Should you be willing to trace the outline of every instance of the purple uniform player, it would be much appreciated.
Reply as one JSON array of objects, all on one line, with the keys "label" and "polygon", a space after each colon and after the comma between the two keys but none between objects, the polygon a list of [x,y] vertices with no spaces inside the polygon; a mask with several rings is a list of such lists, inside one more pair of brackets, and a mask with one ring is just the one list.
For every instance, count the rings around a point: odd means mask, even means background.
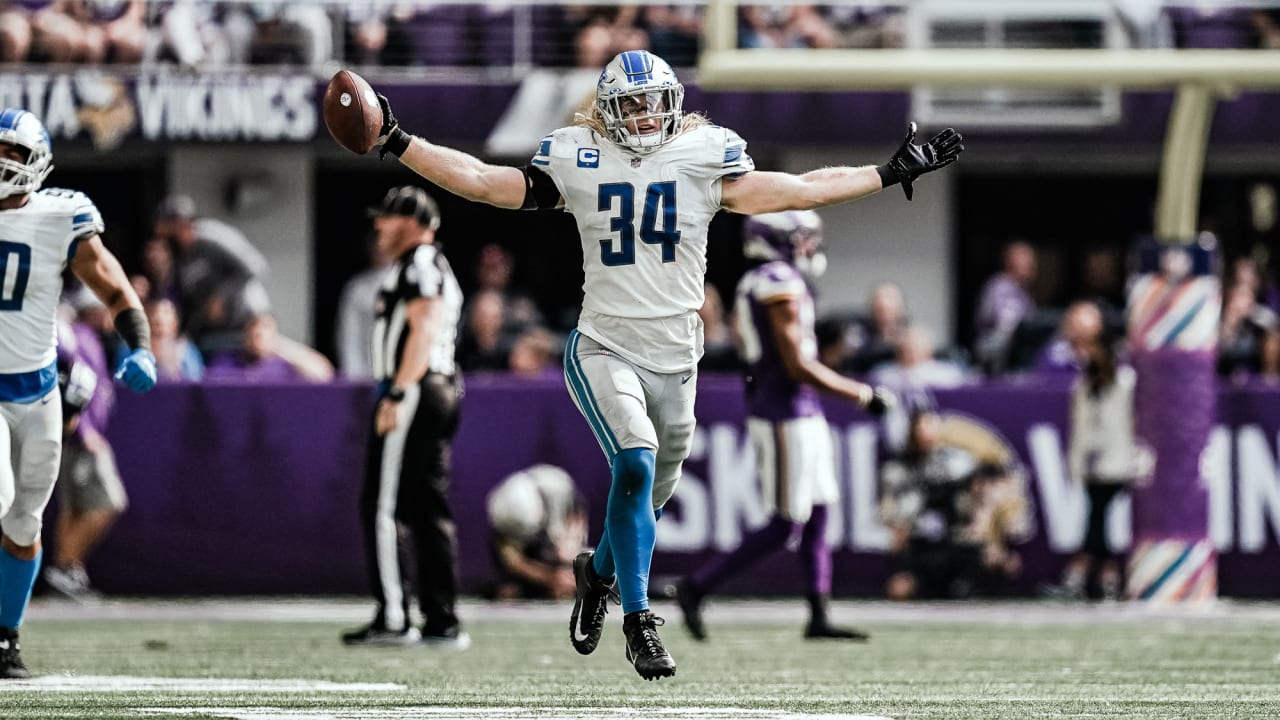
[{"label": "purple uniform player", "polygon": [[838,501],[834,451],[828,426],[819,403],[819,390],[851,400],[872,414],[881,415],[893,401],[892,394],[844,377],[817,361],[814,301],[806,279],[820,274],[826,265],[821,249],[821,220],[814,211],[788,211],[754,216],[745,223],[744,256],[758,264],[744,275],[737,289],[736,314],[743,358],[747,364],[746,391],[749,416],[746,422],[755,452],[763,497],[771,517],[767,524],[748,535],[736,550],[716,558],[678,584],[677,597],[691,635],[701,641],[707,637],[700,613],[704,597],[727,578],[788,544],[789,539],[799,533],[799,552],[805,568],[810,615],[805,638],[867,639],[864,633],[831,625],[827,610],[831,581],[831,553],[826,541],[829,505]]}]

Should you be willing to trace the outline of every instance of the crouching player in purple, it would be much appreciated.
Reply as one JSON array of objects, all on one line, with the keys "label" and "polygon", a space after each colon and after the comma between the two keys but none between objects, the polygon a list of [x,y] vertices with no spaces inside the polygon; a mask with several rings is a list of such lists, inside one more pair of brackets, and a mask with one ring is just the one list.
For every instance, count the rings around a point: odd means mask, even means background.
[{"label": "crouching player in purple", "polygon": [[864,633],[831,625],[828,615],[832,560],[826,539],[829,506],[839,501],[831,434],[818,399],[819,390],[847,399],[875,416],[882,415],[894,401],[891,393],[844,377],[817,360],[814,301],[808,283],[825,269],[820,217],[807,209],[751,216],[744,225],[744,256],[757,264],[744,275],[737,288],[735,314],[746,369],[747,427],[756,455],[759,476],[770,522],[749,534],[734,551],[717,557],[677,585],[677,599],[690,634],[699,641],[707,638],[701,612],[704,598],[724,580],[787,545],[789,540],[799,533],[799,554],[805,570],[810,616],[804,637],[866,640]]}]

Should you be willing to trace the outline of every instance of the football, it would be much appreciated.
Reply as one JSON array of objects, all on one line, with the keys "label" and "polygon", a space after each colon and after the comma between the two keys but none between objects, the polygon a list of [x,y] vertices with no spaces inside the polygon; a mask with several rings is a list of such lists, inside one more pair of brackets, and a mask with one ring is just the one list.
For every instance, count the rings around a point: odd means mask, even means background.
[{"label": "football", "polygon": [[341,70],[332,77],[326,89],[322,103],[322,113],[327,128],[337,143],[357,154],[364,154],[374,147],[382,126],[382,111],[374,90],[362,77],[348,70]]}]

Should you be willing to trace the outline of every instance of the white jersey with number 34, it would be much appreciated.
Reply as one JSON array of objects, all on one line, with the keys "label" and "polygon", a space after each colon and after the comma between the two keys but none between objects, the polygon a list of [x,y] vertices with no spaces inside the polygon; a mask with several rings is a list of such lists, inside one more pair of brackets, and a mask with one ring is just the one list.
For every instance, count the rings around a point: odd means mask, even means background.
[{"label": "white jersey with number 34", "polygon": [[56,310],[62,288],[62,274],[74,250],[76,239],[103,232],[103,222],[98,210],[89,198],[75,191],[50,188],[33,193],[22,207],[0,211],[0,374],[25,373],[47,367],[56,361]]},{"label": "white jersey with number 34", "polygon": [[635,155],[584,127],[564,127],[545,137],[531,163],[552,177],[564,201],[565,209],[575,216],[582,242],[585,279],[580,331],[633,363],[662,374],[686,371],[695,366],[702,354],[702,328],[697,312],[704,300],[708,225],[721,206],[721,179],[738,177],[755,168],[742,139],[730,129],[707,125],[688,130],[650,153]]}]

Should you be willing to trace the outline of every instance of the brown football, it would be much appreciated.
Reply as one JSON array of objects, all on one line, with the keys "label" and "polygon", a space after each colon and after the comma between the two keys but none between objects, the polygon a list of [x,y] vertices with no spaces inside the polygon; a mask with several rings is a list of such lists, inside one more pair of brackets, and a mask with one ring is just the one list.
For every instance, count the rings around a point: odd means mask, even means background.
[{"label": "brown football", "polygon": [[372,149],[378,138],[382,124],[382,111],[374,91],[367,81],[360,76],[348,70],[341,70],[332,77],[325,92],[322,103],[322,112],[326,126],[334,139],[345,148],[358,154],[364,154]]}]

